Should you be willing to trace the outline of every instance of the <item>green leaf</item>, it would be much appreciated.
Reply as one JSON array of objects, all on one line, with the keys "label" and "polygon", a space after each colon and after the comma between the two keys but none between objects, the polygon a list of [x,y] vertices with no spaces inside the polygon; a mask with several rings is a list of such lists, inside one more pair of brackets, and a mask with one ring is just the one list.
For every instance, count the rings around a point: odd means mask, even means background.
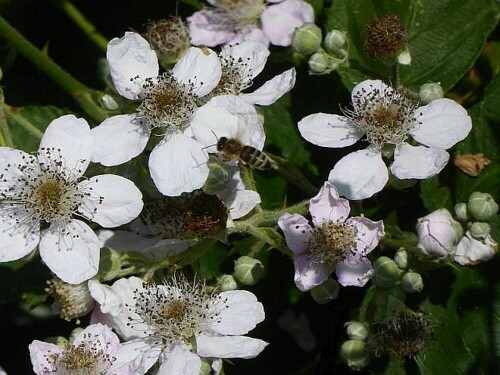
[{"label": "green leaf", "polygon": [[267,147],[275,147],[281,150],[283,157],[289,160],[298,166],[306,166],[311,172],[316,173],[316,170],[310,161],[310,152],[306,149],[304,140],[300,137],[295,121],[294,122],[290,114],[291,104],[291,97],[287,94],[281,98],[271,106],[262,107],[265,118],[265,126],[267,141]]},{"label": "green leaf", "polygon": [[198,259],[199,265],[198,272],[201,277],[207,279],[214,279],[221,274],[222,270],[222,265],[226,259],[227,254],[228,250],[222,243],[218,242],[207,251]]},{"label": "green leaf", "polygon": [[442,279],[443,273],[436,273],[434,278],[426,283],[433,286],[427,300],[421,305],[424,311],[431,314],[432,318],[436,320],[435,331],[435,343],[418,357],[418,363],[422,374],[490,374],[497,373],[500,356],[500,287],[497,270],[500,265],[498,257],[487,263],[473,268],[461,267],[455,270],[452,276],[448,275],[446,280]]},{"label": "green leaf", "polygon": [[427,82],[440,82],[445,90],[450,89],[470,68],[478,56],[488,36],[496,26],[498,15],[498,5],[492,0],[423,0],[419,1],[407,0],[398,1],[388,0],[336,0],[327,13],[327,29],[337,28],[348,32],[350,46],[349,55],[351,69],[338,71],[344,84],[350,89],[361,80],[369,78],[385,78],[394,80],[393,73],[388,66],[365,55],[363,51],[365,41],[364,32],[365,26],[372,17],[395,13],[408,28],[408,43],[412,58],[411,66],[399,66],[399,75],[401,84],[415,88]]},{"label": "green leaf", "polygon": [[12,110],[11,115],[7,114],[7,122],[15,144],[15,148],[28,152],[33,152],[38,150],[40,139],[28,130],[23,125],[24,122],[28,122],[41,132],[43,133],[51,121],[58,117],[68,114],[70,111],[54,106],[26,106],[18,108],[11,107]]},{"label": "green leaf", "polygon": [[445,207],[449,210],[451,210],[453,205],[451,198],[451,192],[449,187],[441,184],[440,180],[438,176],[431,178],[420,182],[420,194],[423,201],[424,205],[429,212]]},{"label": "green leaf", "polygon": [[[500,197],[500,166],[500,152],[498,146],[498,124],[495,124],[489,120],[485,113],[484,107],[480,104],[475,106],[468,111],[473,121],[473,127],[471,132],[467,138],[456,146],[457,155],[483,153],[485,157],[492,161],[491,163],[483,169],[479,176],[475,177],[469,176],[462,172],[458,172],[456,183],[457,200],[463,202],[467,201],[470,194],[475,191],[485,192],[491,194],[497,201]],[[490,100],[491,97],[486,97],[486,103]]]},{"label": "green leaf", "polygon": [[500,105],[499,107],[500,99],[500,74],[497,73],[491,82],[486,89],[485,94],[485,98],[484,111],[486,116],[491,119],[497,121],[495,122],[500,122]]}]

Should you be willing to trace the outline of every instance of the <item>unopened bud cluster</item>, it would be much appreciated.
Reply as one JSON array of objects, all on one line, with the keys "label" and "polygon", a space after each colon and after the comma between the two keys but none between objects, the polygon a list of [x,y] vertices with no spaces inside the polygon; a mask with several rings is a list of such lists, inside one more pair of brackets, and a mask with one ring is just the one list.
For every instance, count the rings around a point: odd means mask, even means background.
[{"label": "unopened bud cluster", "polygon": [[417,225],[417,232],[420,250],[426,255],[443,259],[452,259],[456,262],[463,265],[473,265],[492,258],[496,252],[498,247],[496,242],[490,235],[491,228],[489,223],[498,212],[499,207],[490,194],[479,192],[472,192],[467,202],[458,202],[454,208],[454,216],[447,210],[443,208],[435,211],[426,216],[419,219]]},{"label": "unopened bud cluster", "polygon": [[348,38],[344,31],[334,29],[328,32],[323,39],[322,30],[316,25],[312,23],[307,23],[295,30],[292,41],[292,47],[294,52],[299,55],[309,56],[308,65],[310,75],[321,75],[328,74],[340,67],[348,64]]}]

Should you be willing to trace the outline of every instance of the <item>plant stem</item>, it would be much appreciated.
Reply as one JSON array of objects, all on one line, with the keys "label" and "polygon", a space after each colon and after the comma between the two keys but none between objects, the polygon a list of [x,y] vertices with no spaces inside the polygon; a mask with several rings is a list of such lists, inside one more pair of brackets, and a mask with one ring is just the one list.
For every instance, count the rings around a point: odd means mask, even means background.
[{"label": "plant stem", "polygon": [[52,0],[61,10],[65,12],[67,16],[71,19],[98,48],[104,52],[106,52],[107,48],[108,40],[97,31],[95,27],[70,1],[64,0]]},{"label": "plant stem", "polygon": [[307,214],[307,204],[310,200],[307,200],[285,208],[279,210],[271,211],[264,210],[251,216],[250,218],[243,220],[239,220],[235,221],[235,225],[237,230],[246,231],[244,230],[247,226],[262,227],[273,227],[277,225],[277,221],[284,213],[288,213],[292,214],[296,213],[301,214]]},{"label": "plant stem", "polygon": [[7,122],[6,113],[5,115],[4,107],[5,105],[2,101],[2,106],[0,106],[0,146],[14,147],[13,141],[10,132]]},{"label": "plant stem", "polygon": [[20,115],[16,114],[12,107],[8,106],[7,104],[3,103],[1,107],[1,111],[7,116],[11,118],[18,124],[34,136],[39,139],[41,139],[44,133],[41,131],[34,125],[29,121]]},{"label": "plant stem", "polygon": [[0,15],[0,35],[20,53],[38,68],[62,87],[67,93],[71,95],[82,109],[95,121],[100,122],[104,120],[107,116],[106,112],[96,103],[96,99],[103,95],[98,91],[89,88],[77,80],[64,70],[49,57],[37,48],[13,27]]}]

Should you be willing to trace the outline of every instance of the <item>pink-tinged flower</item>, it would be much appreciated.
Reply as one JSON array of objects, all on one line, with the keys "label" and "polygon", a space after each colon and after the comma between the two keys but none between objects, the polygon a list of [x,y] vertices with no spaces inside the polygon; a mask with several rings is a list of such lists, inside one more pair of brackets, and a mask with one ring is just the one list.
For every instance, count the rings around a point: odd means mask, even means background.
[{"label": "pink-tinged flower", "polygon": [[191,283],[183,278],[175,278],[163,284],[146,283],[137,277],[118,280],[110,287],[94,282],[89,290],[100,306],[92,314],[92,321],[105,323],[113,327],[125,341],[125,345],[141,347],[147,356],[143,358],[152,366],[155,362],[159,362],[161,374],[199,375],[201,363],[201,357],[212,362],[212,368],[220,372],[221,358],[254,358],[268,345],[264,341],[243,336],[264,320],[265,314],[262,305],[251,292],[240,290],[227,291],[216,294],[208,294],[204,285],[196,282]]},{"label": "pink-tinged flower", "polygon": [[0,182],[0,261],[5,262],[19,259],[27,255],[38,245],[42,260],[54,274],[67,283],[77,284],[89,279],[97,273],[100,253],[99,241],[93,230],[84,222],[76,217],[91,220],[106,228],[116,227],[129,222],[138,216],[143,207],[142,195],[138,188],[129,180],[119,176],[108,174],[87,178],[83,176],[89,164],[94,146],[94,138],[87,122],[72,115],[66,115],[56,119],[49,124],[43,136],[36,156],[17,150],[5,147],[0,147],[0,159],[4,168]]},{"label": "pink-tinged flower", "polygon": [[140,154],[144,150],[153,129],[159,130],[165,136],[151,152],[148,162],[151,176],[159,191],[165,195],[176,196],[202,187],[208,176],[208,154],[199,143],[190,136],[190,121],[197,108],[197,100],[212,91],[217,85],[221,76],[221,65],[217,54],[210,49],[193,47],[187,50],[171,71],[160,74],[157,57],[146,40],[136,33],[128,32],[123,37],[111,40],[108,45],[107,58],[110,69],[110,74],[117,92],[128,99],[138,101],[137,113],[116,115],[107,119],[92,130],[98,142],[91,160],[107,166],[117,165],[128,161]]},{"label": "pink-tinged flower", "polygon": [[482,240],[474,238],[468,230],[458,244],[455,253],[453,257],[454,261],[462,265],[473,265],[493,258],[498,249],[498,245],[489,234]]},{"label": "pink-tinged flower", "polygon": [[98,323],[88,326],[75,337],[74,341],[65,348],[51,343],[35,340],[29,345],[29,351],[34,373],[38,375],[57,374],[61,375],[78,373],[85,374],[120,375],[137,374],[138,365],[136,361],[139,354],[143,354],[141,348],[137,348],[135,353],[121,344],[117,335],[107,326]]},{"label": "pink-tinged flower", "polygon": [[443,257],[454,254],[457,245],[463,235],[463,230],[461,224],[455,220],[447,209],[443,208],[435,211],[423,217],[418,219],[416,228],[419,246],[425,254]]},{"label": "pink-tinged flower", "polygon": [[[340,194],[350,199],[365,199],[382,190],[389,179],[389,173],[383,158],[389,155],[392,161],[389,167],[391,173],[398,179],[426,179],[437,175],[446,165],[450,157],[446,150],[466,137],[472,128],[472,122],[465,109],[455,102],[447,98],[437,99],[424,106],[420,107],[407,96],[397,91],[378,80],[366,80],[354,87],[352,94],[353,110],[344,110],[345,116],[321,113],[312,114],[302,119],[298,124],[301,135],[310,142],[323,147],[344,147],[352,145],[365,136],[370,145],[365,149],[353,152],[339,160],[330,173],[328,180],[337,186]],[[421,145],[415,146],[407,142],[410,137]]]},{"label": "pink-tinged flower", "polygon": [[314,21],[314,11],[311,5],[302,0],[241,0],[237,1],[229,0],[206,0],[211,6],[196,12],[191,16],[187,18],[192,45],[204,45],[209,47],[246,40],[258,41],[267,45],[271,44],[279,46],[290,46],[294,30],[305,23]]},{"label": "pink-tinged flower", "polygon": [[378,245],[379,240],[384,234],[384,226],[382,221],[375,222],[362,216],[348,218],[350,210],[349,201],[340,197],[336,189],[330,182],[325,182],[319,193],[310,200],[309,209],[312,219],[312,226],[303,215],[286,213],[279,218],[278,224],[284,234],[287,245],[295,254],[294,258],[295,272],[295,283],[300,290],[305,291],[323,283],[334,268],[340,284],[344,286],[364,286],[373,275],[373,268],[370,261],[366,256]]}]

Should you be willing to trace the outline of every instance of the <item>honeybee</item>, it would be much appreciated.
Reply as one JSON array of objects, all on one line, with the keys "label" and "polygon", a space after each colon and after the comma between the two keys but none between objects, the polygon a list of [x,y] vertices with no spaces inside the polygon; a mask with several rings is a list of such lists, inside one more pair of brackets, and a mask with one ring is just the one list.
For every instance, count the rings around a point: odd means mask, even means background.
[{"label": "honeybee", "polygon": [[248,145],[244,145],[238,140],[234,138],[220,137],[216,145],[217,151],[221,153],[226,161],[233,159],[239,160],[241,162],[245,165],[252,168],[263,170],[271,168],[271,162],[269,157],[264,153],[253,147]]}]

